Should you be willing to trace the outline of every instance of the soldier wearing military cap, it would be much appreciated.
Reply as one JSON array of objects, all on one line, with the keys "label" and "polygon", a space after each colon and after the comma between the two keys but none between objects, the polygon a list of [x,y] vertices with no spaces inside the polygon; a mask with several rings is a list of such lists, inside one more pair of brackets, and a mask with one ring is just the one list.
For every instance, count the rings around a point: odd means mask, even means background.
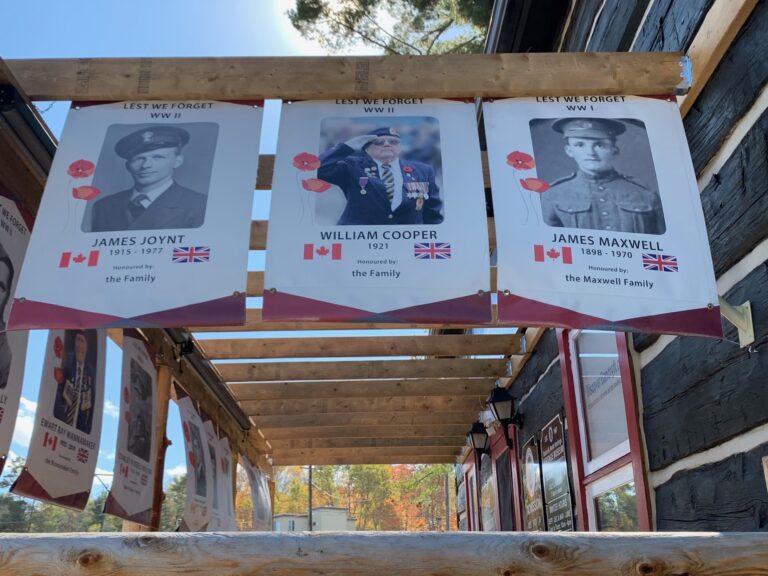
[{"label": "soldier wearing military cap", "polygon": [[553,182],[548,190],[540,196],[544,221],[551,226],[651,234],[664,234],[665,224],[661,203],[657,192],[616,171],[613,164],[620,152],[616,138],[627,130],[623,121],[600,118],[563,118],[552,123],[552,129],[562,134],[565,143],[564,152],[575,161],[578,170]]},{"label": "soldier wearing military cap", "polygon": [[174,172],[184,161],[182,149],[190,139],[189,133],[182,128],[170,125],[156,125],[137,130],[120,139],[115,146],[115,153],[125,160],[126,168],[134,180],[134,187],[104,197],[93,205],[91,227],[92,232],[196,228],[203,224],[207,197],[174,181]]},{"label": "soldier wearing military cap", "polygon": [[401,159],[401,137],[395,128],[381,127],[341,143],[321,155],[321,165],[318,171],[318,178],[337,185],[346,196],[346,206],[337,224],[344,225],[440,224],[443,220],[442,203],[433,168],[425,163]]}]

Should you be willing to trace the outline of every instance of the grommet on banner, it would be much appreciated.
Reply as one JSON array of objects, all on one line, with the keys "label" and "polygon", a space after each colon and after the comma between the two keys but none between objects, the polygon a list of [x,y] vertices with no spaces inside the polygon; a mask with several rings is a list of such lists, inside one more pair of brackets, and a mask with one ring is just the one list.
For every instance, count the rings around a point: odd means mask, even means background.
[{"label": "grommet on banner", "polygon": [[739,337],[739,345],[743,348],[748,346],[755,342],[755,338],[750,301],[746,301],[740,305],[735,306],[727,302],[723,297],[719,297],[719,303],[721,315],[733,325],[737,328]]},{"label": "grommet on banner", "polygon": [[503,292],[503,293],[505,296],[509,296],[511,294],[510,290],[506,289]]},{"label": "grommet on banner", "polygon": [[267,290],[271,293],[276,293],[276,288],[272,287],[274,288],[270,288]]},{"label": "grommet on banner", "polygon": [[485,291],[481,289],[479,290],[478,291],[478,296],[483,296],[485,292],[483,292]]}]

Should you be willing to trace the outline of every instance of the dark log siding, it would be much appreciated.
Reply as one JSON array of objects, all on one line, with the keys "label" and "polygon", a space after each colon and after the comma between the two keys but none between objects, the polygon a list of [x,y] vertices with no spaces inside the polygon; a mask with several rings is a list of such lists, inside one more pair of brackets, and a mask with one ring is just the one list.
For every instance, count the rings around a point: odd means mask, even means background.
[{"label": "dark log siding", "polygon": [[520,406],[519,410],[523,417],[523,425],[520,430],[518,436],[521,446],[533,436],[537,437],[541,428],[550,420],[559,413],[563,411],[564,404],[563,397],[563,389],[560,363],[558,362],[546,373],[532,390],[530,394]]},{"label": "dark log siding", "polygon": [[585,0],[578,2],[573,12],[563,45],[562,52],[576,52],[583,51],[587,44],[593,23],[601,4],[601,0]]},{"label": "dark log siding", "polygon": [[657,529],[663,531],[768,531],[768,494],[761,459],[768,454],[768,444],[764,444],[751,451],[734,455],[722,461],[674,475],[670,481],[657,488],[656,500]]},{"label": "dark log siding", "polygon": [[546,331],[539,341],[534,349],[520,374],[511,387],[510,393],[518,399],[525,395],[538,380],[555,358],[559,357],[559,351],[556,338],[555,331],[550,329]]},{"label": "dark log siding", "polygon": [[713,1],[714,0],[655,0],[646,18],[633,47],[633,51],[686,51],[692,41]]},{"label": "dark log siding", "polygon": [[742,349],[733,341],[737,339],[736,329],[724,322],[726,340],[684,337],[677,338],[641,371],[644,428],[650,469],[658,470],[684,457],[716,445],[768,421],[768,287],[768,266],[765,262],[725,295],[729,301],[738,303],[751,299],[757,341],[752,350]]},{"label": "dark log siding", "polygon": [[594,27],[594,31],[587,47],[587,51],[625,51],[629,49],[633,40],[639,23],[647,7],[649,0],[606,0]]},{"label": "dark log siding", "polygon": [[753,104],[768,78],[768,1],[761,0],[755,9],[686,117],[684,122],[695,169],[698,174],[722,145],[736,122],[744,115]]},{"label": "dark log siding", "polygon": [[768,236],[768,113],[766,110],[754,125],[719,172],[704,189],[701,195],[716,275],[721,275],[739,261]]}]

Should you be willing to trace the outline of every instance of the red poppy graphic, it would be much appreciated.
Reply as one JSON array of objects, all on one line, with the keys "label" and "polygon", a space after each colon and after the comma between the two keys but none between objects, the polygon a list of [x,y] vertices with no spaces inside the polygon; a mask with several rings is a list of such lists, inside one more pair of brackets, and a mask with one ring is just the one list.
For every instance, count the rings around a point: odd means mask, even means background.
[{"label": "red poppy graphic", "polygon": [[196,467],[197,465],[197,459],[195,454],[191,451],[189,451],[188,454],[188,458],[192,467]]},{"label": "red poppy graphic", "polygon": [[535,159],[530,155],[520,151],[514,151],[507,155],[507,163],[514,168],[522,170],[527,170],[535,167]]},{"label": "red poppy graphic", "polygon": [[313,178],[311,179],[305,179],[301,181],[302,186],[305,190],[313,192],[320,193],[327,191],[331,186],[331,184],[325,181],[320,179]]},{"label": "red poppy graphic", "polygon": [[59,367],[55,367],[54,370],[54,378],[56,382],[60,385],[64,383],[64,375],[63,370]]},{"label": "red poppy graphic", "polygon": [[547,191],[550,187],[548,183],[542,180],[535,178],[520,179],[520,185],[527,190],[539,193],[543,193]]},{"label": "red poppy graphic", "polygon": [[87,160],[81,159],[70,164],[67,171],[70,176],[74,178],[87,178],[94,174],[95,164]]},{"label": "red poppy graphic", "polygon": [[412,173],[413,171],[413,167],[409,166],[404,166],[403,168],[403,172],[408,173]]},{"label": "red poppy graphic", "polygon": [[123,387],[123,399],[125,403],[128,403],[130,400],[130,393],[128,387]]},{"label": "red poppy graphic", "polygon": [[189,442],[190,440],[190,434],[188,425],[186,421],[182,422],[183,429],[183,433],[186,441]]},{"label": "red poppy graphic", "polygon": [[64,347],[63,342],[61,338],[57,336],[54,341],[53,349],[56,358],[61,359],[63,355],[63,351]]},{"label": "red poppy graphic", "polygon": [[124,418],[127,424],[128,422],[129,426],[132,422],[132,415],[129,411],[125,411],[124,414]]},{"label": "red poppy graphic", "polygon": [[98,197],[101,193],[100,189],[96,187],[92,186],[80,186],[72,189],[72,194],[75,199],[80,199],[88,201]]},{"label": "red poppy graphic", "polygon": [[310,171],[315,170],[320,167],[321,162],[318,156],[306,152],[302,152],[294,157],[293,162],[294,167],[302,171]]}]

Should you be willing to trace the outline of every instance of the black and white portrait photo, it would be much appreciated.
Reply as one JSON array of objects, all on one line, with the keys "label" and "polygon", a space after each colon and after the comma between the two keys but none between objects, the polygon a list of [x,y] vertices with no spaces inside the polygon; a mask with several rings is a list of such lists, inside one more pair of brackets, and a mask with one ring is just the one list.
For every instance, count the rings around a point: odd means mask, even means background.
[{"label": "black and white portrait photo", "polygon": [[192,469],[187,472],[194,477],[195,494],[202,497],[207,497],[206,464],[201,433],[197,425],[190,422],[188,424],[191,440],[191,452],[189,456],[190,463],[192,464]]},{"label": "black and white portrait photo", "polygon": [[101,399],[96,397],[96,364],[98,355],[96,330],[65,330],[60,368],[55,372],[57,381],[53,413],[55,418],[87,434],[91,433],[94,416],[97,404]]},{"label": "black and white portrait photo", "polygon": [[12,351],[7,338],[5,318],[7,314],[7,306],[10,300],[14,276],[14,266],[5,248],[0,243],[0,390],[6,388],[10,374],[12,359]]},{"label": "black and white portrait photo", "polygon": [[439,123],[436,118],[422,116],[378,118],[324,118],[321,124],[320,145],[320,165],[317,171],[318,179],[336,186],[341,194],[323,190],[317,197],[315,208],[316,224],[367,225],[440,224],[444,219],[444,199],[441,192],[442,166]]},{"label": "black and white portrait photo", "polygon": [[667,231],[646,126],[640,120],[624,118],[603,118],[567,117],[556,119],[534,119],[529,122],[538,177],[548,183],[550,187],[540,195],[543,220],[549,226],[557,227],[659,235]]},{"label": "black and white portrait photo", "polygon": [[211,475],[213,485],[211,503],[212,501],[212,507],[215,511],[219,509],[218,496],[218,478],[217,455],[214,446],[209,443],[208,446],[209,460],[212,474]]},{"label": "black and white portrait photo", "polygon": [[182,124],[113,124],[107,128],[93,179],[93,186],[100,191],[98,197],[89,202],[84,214],[81,227],[83,232],[99,232],[186,229],[201,227],[204,222],[219,127],[216,123],[198,122]]},{"label": "black and white portrait photo", "polygon": [[128,432],[126,443],[126,448],[130,453],[146,462],[150,462],[151,445],[152,407],[153,399],[151,381],[151,376],[132,358],[130,364],[130,384],[128,410],[129,416]]}]

